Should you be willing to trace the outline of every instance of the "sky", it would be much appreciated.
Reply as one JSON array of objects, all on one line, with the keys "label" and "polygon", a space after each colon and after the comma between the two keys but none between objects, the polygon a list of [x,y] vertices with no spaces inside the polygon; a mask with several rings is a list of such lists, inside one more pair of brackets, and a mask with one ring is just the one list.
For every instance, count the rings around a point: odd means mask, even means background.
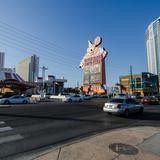
[{"label": "sky", "polygon": [[13,0],[0,0],[0,51],[4,51],[6,53],[5,62],[5,67],[15,67],[18,62],[34,53],[40,57],[40,66],[44,66],[48,67],[46,74],[53,74],[58,78],[63,77],[68,80],[66,87],[75,87],[77,84],[82,85],[83,72],[79,67],[80,61],[85,54],[88,46],[88,40],[94,41],[94,38],[99,35],[103,38],[102,46],[107,49],[109,53],[106,59],[106,72],[107,86],[111,86],[119,81],[119,76],[129,74],[130,66],[131,64],[133,68],[133,73],[140,73],[147,70],[147,61],[145,45],[145,30],[150,23],[160,16],[159,10],[160,6],[160,0]]}]

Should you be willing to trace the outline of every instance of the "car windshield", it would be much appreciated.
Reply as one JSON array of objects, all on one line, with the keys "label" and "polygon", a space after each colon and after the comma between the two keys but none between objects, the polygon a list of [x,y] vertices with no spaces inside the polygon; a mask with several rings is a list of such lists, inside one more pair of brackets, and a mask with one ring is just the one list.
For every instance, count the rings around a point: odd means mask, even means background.
[{"label": "car windshield", "polygon": [[118,103],[123,103],[124,101],[124,99],[113,99],[109,102]]},{"label": "car windshield", "polygon": [[14,95],[0,95],[0,99],[4,98],[8,98]]}]

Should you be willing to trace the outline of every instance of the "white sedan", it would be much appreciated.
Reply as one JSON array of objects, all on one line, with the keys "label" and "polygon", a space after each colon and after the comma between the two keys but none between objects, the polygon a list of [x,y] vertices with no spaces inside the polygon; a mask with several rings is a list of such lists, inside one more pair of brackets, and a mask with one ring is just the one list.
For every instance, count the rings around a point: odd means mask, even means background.
[{"label": "white sedan", "polygon": [[29,103],[29,98],[23,96],[17,95],[12,95],[14,96],[6,97],[5,96],[0,98],[0,104],[23,104],[21,103],[25,104]]},{"label": "white sedan", "polygon": [[111,101],[104,104],[103,111],[108,113],[109,114],[113,114],[111,113],[118,114],[123,114],[127,117],[128,117],[130,113],[138,113],[142,114],[143,112],[143,105],[136,102],[134,99],[130,98],[114,98],[116,99],[112,99]]},{"label": "white sedan", "polygon": [[83,100],[81,96],[79,95],[72,95],[68,96],[64,96],[66,97],[62,99],[62,101],[67,102],[82,102]]}]

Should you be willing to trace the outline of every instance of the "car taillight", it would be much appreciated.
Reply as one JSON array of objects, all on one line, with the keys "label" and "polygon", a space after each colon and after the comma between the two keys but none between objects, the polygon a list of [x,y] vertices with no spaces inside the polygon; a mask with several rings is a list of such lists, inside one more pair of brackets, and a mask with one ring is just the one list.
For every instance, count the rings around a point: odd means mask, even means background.
[{"label": "car taillight", "polygon": [[117,107],[119,110],[121,108],[121,104],[118,104]]}]

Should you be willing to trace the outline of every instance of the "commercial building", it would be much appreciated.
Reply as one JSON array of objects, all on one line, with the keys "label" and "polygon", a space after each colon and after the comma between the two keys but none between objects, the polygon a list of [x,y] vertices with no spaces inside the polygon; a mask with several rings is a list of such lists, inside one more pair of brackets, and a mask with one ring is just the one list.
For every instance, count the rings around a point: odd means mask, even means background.
[{"label": "commercial building", "polygon": [[0,94],[2,94],[8,92],[23,93],[27,92],[25,91],[31,88],[34,88],[35,86],[34,84],[27,82],[24,81],[19,75],[14,72],[13,73],[10,69],[9,71],[0,71]]},{"label": "commercial building", "polygon": [[30,82],[34,82],[36,81],[38,76],[39,76],[39,57],[35,56],[37,55],[33,55],[23,60],[17,64],[16,69],[16,73],[22,77],[25,81]]},{"label": "commercial building", "polygon": [[151,22],[151,23],[148,27],[145,34],[146,47],[147,53],[148,68],[148,72],[149,72],[153,74],[159,75],[160,77],[160,17],[155,20],[156,21]]},{"label": "commercial building", "polygon": [[153,74],[148,72],[143,72],[140,74],[133,74],[132,76],[130,75],[121,76],[120,79],[120,81],[121,93],[126,94],[132,94],[140,96],[152,95],[156,95],[159,91],[158,75]]},{"label": "commercial building", "polygon": [[31,91],[33,95],[34,94],[40,94],[41,92],[45,92],[45,94],[51,95],[55,95],[62,94],[64,91],[64,83],[68,81],[67,80],[63,78],[64,77],[58,79],[54,76],[52,75],[48,75],[47,79],[44,79],[43,81],[43,77],[38,77],[36,82],[34,83],[36,87]]},{"label": "commercial building", "polygon": [[0,52],[0,68],[4,68],[5,55],[5,53],[4,52]]},{"label": "commercial building", "polygon": [[[48,75],[47,79],[45,76],[45,72],[46,71],[42,70],[42,76],[44,77],[39,77],[39,57],[35,56],[37,55],[33,55],[23,60],[17,64],[16,69],[16,73],[26,82],[31,82],[28,84],[31,84],[35,87],[29,88],[31,89],[26,90],[26,94],[41,94],[43,91],[43,93],[53,95],[63,93],[64,87],[64,83],[68,81],[67,80],[63,78],[58,79],[54,76],[52,75]],[[47,68],[41,67],[45,69]]]}]

